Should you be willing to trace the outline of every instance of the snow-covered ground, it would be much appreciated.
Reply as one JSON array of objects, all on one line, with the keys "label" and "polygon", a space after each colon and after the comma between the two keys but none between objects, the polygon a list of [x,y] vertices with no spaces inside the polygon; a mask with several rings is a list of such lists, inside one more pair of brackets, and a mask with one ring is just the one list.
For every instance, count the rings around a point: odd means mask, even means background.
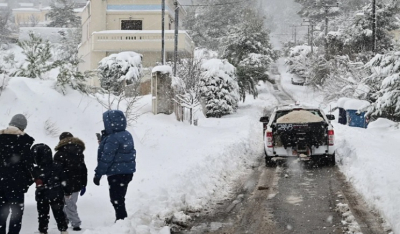
[{"label": "snow-covered ground", "polygon": [[[133,134],[137,151],[137,171],[128,189],[127,200],[128,219],[114,223],[113,209],[109,201],[107,181],[103,178],[99,187],[95,186],[91,181],[96,163],[97,140],[95,134],[103,128],[101,117],[105,110],[95,99],[71,90],[66,97],[54,90],[54,80],[38,80],[23,78],[12,78],[8,86],[0,96],[0,128],[5,128],[14,114],[23,113],[28,117],[27,133],[34,137],[37,143],[47,143],[52,149],[58,143],[58,134],[64,131],[69,131],[86,142],[85,156],[89,171],[89,182],[86,194],[78,199],[78,207],[84,230],[76,233],[94,234],[123,233],[148,234],[169,233],[165,220],[171,218],[178,222],[190,218],[184,213],[202,209],[214,201],[228,197],[234,186],[234,182],[245,176],[263,155],[261,125],[258,121],[264,107],[272,107],[278,103],[268,91],[267,86],[261,85],[259,98],[255,100],[250,97],[246,98],[246,103],[240,103],[237,113],[218,119],[200,118],[198,127],[176,121],[173,115],[152,115],[151,110],[151,96],[145,96],[140,101],[140,117],[129,130]],[[396,123],[389,127],[386,120],[382,120],[377,124],[371,124],[369,129],[352,128],[334,123],[337,143],[337,154],[338,166],[358,191],[388,222],[395,233],[400,233],[400,170],[399,146],[400,132]],[[279,60],[282,86],[297,100],[317,105],[321,104],[322,96],[302,86],[295,86],[290,83],[290,74],[284,72],[283,60]],[[37,230],[37,216],[33,185],[26,196],[26,206],[21,233],[31,233]],[[50,234],[58,233],[53,217],[50,224]],[[321,105],[326,109],[333,108],[335,104]],[[49,126],[53,126],[53,132],[45,129]]]},{"label": "snow-covered ground", "polygon": [[[339,168],[346,176],[349,181],[371,206],[371,208],[377,210],[388,223],[391,227],[394,233],[400,233],[400,154],[400,134],[399,125],[388,120],[382,119],[378,119],[377,121],[370,123],[368,129],[355,128],[338,124],[337,121],[332,121],[335,128],[336,145],[337,149],[336,155]],[[321,106],[327,112],[336,106],[336,102],[327,104],[322,102],[322,96],[306,87],[302,86],[292,85],[290,81],[292,74],[288,74],[285,69],[284,60],[280,59],[278,62],[278,66],[281,73],[281,81],[282,85],[285,89],[295,100],[313,105]],[[337,120],[338,113],[334,112]]]},{"label": "snow-covered ground", "polygon": [[[246,175],[262,156],[262,128],[258,121],[264,107],[276,105],[276,100],[266,91],[266,86],[260,86],[261,91],[260,98],[255,100],[249,97],[245,103],[241,103],[237,113],[220,119],[199,118],[199,126],[191,126],[187,123],[178,122],[173,115],[152,115],[151,110],[151,96],[145,96],[139,102],[141,116],[129,131],[133,134],[137,151],[137,171],[129,187],[126,199],[129,218],[114,224],[115,216],[109,199],[107,182],[104,177],[99,188],[92,183],[96,161],[97,142],[95,133],[103,129],[101,117],[105,110],[95,99],[70,90],[68,95],[64,96],[53,89],[55,80],[40,80],[16,77],[12,79],[0,97],[0,127],[5,128],[14,114],[23,113],[28,117],[28,126],[26,132],[36,139],[35,143],[46,143],[53,149],[58,141],[58,134],[64,131],[69,131],[86,143],[85,159],[89,170],[89,182],[86,194],[78,199],[78,209],[83,222],[82,226],[85,230],[77,233],[93,234],[138,233],[169,233],[164,220],[173,218],[177,221],[184,221],[187,217],[184,212],[201,210],[212,202],[229,197],[235,181]],[[37,220],[36,203],[34,197],[34,186],[32,186],[26,196],[26,205],[21,233],[33,233],[37,228]],[[49,234],[59,233],[52,217]],[[52,126],[53,130],[45,131],[47,126]]]}]

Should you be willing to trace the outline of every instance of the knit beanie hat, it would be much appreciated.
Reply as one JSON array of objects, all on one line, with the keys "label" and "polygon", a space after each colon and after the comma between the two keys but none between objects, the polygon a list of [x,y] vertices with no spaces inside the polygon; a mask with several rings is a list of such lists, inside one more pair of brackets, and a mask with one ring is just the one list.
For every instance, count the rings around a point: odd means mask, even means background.
[{"label": "knit beanie hat", "polygon": [[70,138],[74,136],[69,132],[63,132],[59,137],[59,139],[60,141],[66,138]]},{"label": "knit beanie hat", "polygon": [[14,115],[11,120],[9,124],[11,126],[13,126],[19,128],[21,130],[22,130],[26,129],[27,125],[27,120],[25,116],[21,114],[16,114],[18,115]]}]

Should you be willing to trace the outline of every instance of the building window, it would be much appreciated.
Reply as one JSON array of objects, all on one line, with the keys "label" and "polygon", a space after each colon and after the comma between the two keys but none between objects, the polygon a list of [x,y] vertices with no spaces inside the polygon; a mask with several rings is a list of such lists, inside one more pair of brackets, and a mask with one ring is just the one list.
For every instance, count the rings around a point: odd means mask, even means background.
[{"label": "building window", "polygon": [[142,24],[143,26],[142,20],[122,20],[121,23],[121,30],[142,30]]}]

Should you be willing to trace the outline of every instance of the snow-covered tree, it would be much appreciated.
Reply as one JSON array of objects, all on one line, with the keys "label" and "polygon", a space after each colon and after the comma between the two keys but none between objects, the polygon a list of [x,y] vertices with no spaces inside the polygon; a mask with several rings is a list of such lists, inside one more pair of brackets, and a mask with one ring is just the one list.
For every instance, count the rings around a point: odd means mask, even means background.
[{"label": "snow-covered tree", "polygon": [[74,89],[77,89],[82,92],[86,92],[86,86],[84,83],[84,81],[92,76],[93,72],[88,71],[88,72],[83,73],[78,70],[78,66],[82,61],[78,54],[78,46],[81,40],[81,35],[80,30],[76,29],[72,29],[65,32],[60,30],[61,37],[62,35],[60,44],[57,49],[57,57],[60,62],[60,71],[57,77],[56,89],[65,94],[67,93],[67,87],[70,87]]},{"label": "snow-covered tree", "polygon": [[78,17],[74,11],[75,7],[75,5],[74,1],[68,0],[53,0],[51,4],[50,5],[51,9],[49,13],[48,12],[48,16],[51,20],[51,21],[48,26],[51,27],[61,27],[65,28],[72,27],[79,27],[81,23],[80,17]]},{"label": "snow-covered tree", "polygon": [[258,5],[255,0],[251,0],[239,2],[233,4],[231,0],[212,0],[214,1],[209,1],[201,7],[191,7],[187,9],[188,13],[185,21],[184,26],[189,32],[193,40],[197,46],[217,51],[220,50],[221,46],[224,42],[226,37],[231,34],[231,27],[241,24],[243,22],[242,11],[250,7]]},{"label": "snow-covered tree", "polygon": [[139,80],[142,75],[142,55],[134,52],[121,52],[119,53],[110,55],[99,62],[98,70],[101,86],[105,90],[109,91],[118,96],[124,92],[124,86],[132,84]]},{"label": "snow-covered tree", "polygon": [[330,101],[336,100],[342,97],[346,97],[360,99],[366,99],[369,91],[369,88],[364,84],[362,82],[366,75],[366,73],[364,70],[364,64],[361,62],[352,62],[348,56],[336,56],[328,61],[329,73],[326,78],[324,82],[320,87],[324,96],[325,101],[329,102]]},{"label": "snow-covered tree", "polygon": [[366,68],[370,71],[370,76],[363,81],[371,87],[371,98],[374,104],[369,108],[368,114],[372,114],[374,116],[382,116],[396,121],[400,120],[400,50],[395,52],[389,52],[385,54],[377,54],[372,60],[366,64]]},{"label": "snow-covered tree", "polygon": [[288,53],[288,58],[286,59],[286,63],[288,66],[288,71],[301,77],[306,79],[311,76],[308,74],[310,67],[311,47],[309,46],[303,45],[299,45],[301,46],[296,46],[291,48]]},{"label": "snow-covered tree", "polygon": [[242,12],[243,16],[241,18],[246,19],[245,21],[231,28],[231,32],[224,44],[224,49],[223,58],[228,59],[228,61],[238,68],[238,80],[240,89],[241,99],[244,101],[246,97],[246,92],[248,92],[257,98],[258,92],[256,86],[259,80],[268,80],[268,75],[269,65],[278,57],[276,52],[272,50],[272,47],[269,41],[269,34],[265,28],[262,19],[252,10],[249,9]]},{"label": "snow-covered tree", "polygon": [[51,47],[49,41],[43,41],[42,37],[36,36],[33,32],[29,32],[29,40],[23,41],[18,42],[18,45],[23,49],[23,53],[26,57],[26,63],[21,66],[12,76],[21,76],[31,78],[38,78],[42,79],[44,74],[49,71],[58,66],[60,62],[58,61],[52,62],[52,58]]},{"label": "snow-covered tree", "polygon": [[206,113],[206,117],[216,117],[218,118],[224,115],[230,114],[234,112],[238,107],[239,95],[239,88],[238,84],[236,80],[235,67],[226,60],[215,59],[211,59],[202,63],[202,77],[200,81],[200,93],[205,103]]},{"label": "snow-covered tree", "polygon": [[[329,53],[332,55],[353,55],[363,53],[367,51],[372,51],[373,42],[372,33],[372,5],[370,3],[364,6],[362,10],[353,12],[351,17],[347,16],[340,16],[331,23],[332,27],[338,27],[337,31],[329,33],[328,38]],[[378,2],[376,6],[377,24],[376,32],[377,46],[377,51],[383,51],[392,49],[393,45],[392,36],[390,32],[400,27],[400,23],[396,18],[396,7],[394,3],[386,4]]]},{"label": "snow-covered tree", "polygon": [[8,37],[15,29],[13,23],[11,22],[12,16],[12,11],[9,9],[3,9],[5,10],[0,10],[0,45],[4,43],[10,42]]}]

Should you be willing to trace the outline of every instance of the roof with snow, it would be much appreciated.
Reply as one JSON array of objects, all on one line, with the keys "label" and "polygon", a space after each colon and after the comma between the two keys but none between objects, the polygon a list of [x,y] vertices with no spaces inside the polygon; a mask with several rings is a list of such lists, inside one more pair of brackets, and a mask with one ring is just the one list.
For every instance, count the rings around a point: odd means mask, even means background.
[{"label": "roof with snow", "polygon": [[[161,11],[162,9],[162,5],[135,5],[131,4],[133,5],[107,5],[107,11]],[[166,11],[170,11],[170,10],[167,5],[166,7]]]},{"label": "roof with snow", "polygon": [[19,11],[34,12],[40,12],[40,10],[36,8],[16,8],[12,10],[15,11]]},{"label": "roof with snow", "polygon": [[344,98],[340,98],[337,102],[337,106],[346,110],[359,110],[369,106],[370,104],[368,101],[356,99],[349,98],[343,97]]},{"label": "roof with snow", "polygon": [[20,30],[19,36],[19,40],[29,40],[29,34],[31,31],[35,33],[36,36],[40,36],[43,40],[48,40],[53,43],[57,43],[61,41],[62,36],[61,38],[60,32],[62,31],[66,34],[69,29],[65,28],[61,28],[43,27],[21,27]]},{"label": "roof with snow", "polygon": [[28,7],[34,7],[34,3],[19,3],[19,6],[23,8]]}]

